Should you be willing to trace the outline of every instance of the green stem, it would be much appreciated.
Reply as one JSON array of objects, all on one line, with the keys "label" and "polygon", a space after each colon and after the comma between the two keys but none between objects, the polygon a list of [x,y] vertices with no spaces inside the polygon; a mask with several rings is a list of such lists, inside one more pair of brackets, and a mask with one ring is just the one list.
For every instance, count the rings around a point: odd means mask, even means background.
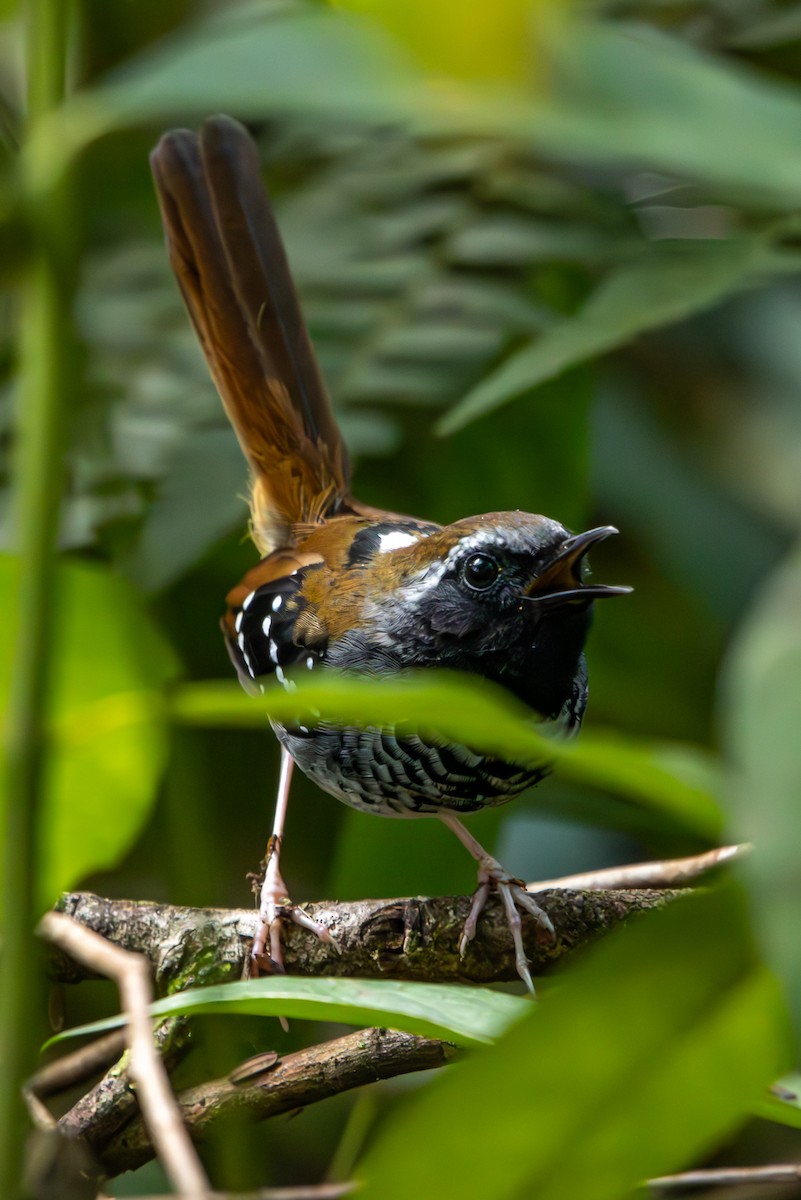
[{"label": "green stem", "polygon": [[[0,975],[0,1195],[10,1200],[23,1194],[22,1176],[25,1118],[19,1088],[32,1066],[40,1033],[41,987],[32,937],[36,916],[37,841],[46,748],[46,712],[52,650],[56,545],[62,478],[61,456],[67,392],[70,384],[71,233],[67,219],[64,181],[47,195],[27,196],[33,246],[22,298],[17,420],[15,540],[20,559],[15,625],[11,633],[13,653],[5,735],[6,763],[6,798],[2,904],[4,924],[2,971]],[[28,0],[27,16],[29,131],[63,96],[69,6],[62,0]]]}]

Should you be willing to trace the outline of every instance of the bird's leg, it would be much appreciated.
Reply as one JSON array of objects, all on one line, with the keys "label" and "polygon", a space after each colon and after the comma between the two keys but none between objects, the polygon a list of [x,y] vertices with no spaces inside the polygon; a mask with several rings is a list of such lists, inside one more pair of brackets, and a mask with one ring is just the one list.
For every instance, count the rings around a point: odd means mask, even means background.
[{"label": "bird's leg", "polygon": [[337,946],[328,929],[311,918],[290,900],[280,869],[280,853],[294,762],[288,751],[282,745],[278,792],[272,832],[268,844],[265,875],[261,888],[259,913],[260,923],[252,946],[250,958],[250,976],[258,976],[260,964],[265,961],[268,939],[270,967],[273,972],[282,973],[284,969],[281,930],[281,920],[289,920],[315,934],[321,940]]},{"label": "bird's leg", "polygon": [[494,888],[500,894],[515,949],[515,960],[518,973],[530,992],[535,993],[522,938],[522,924],[519,908],[531,914],[549,934],[554,935],[554,928],[548,916],[525,889],[525,885],[508,873],[496,859],[487,852],[453,813],[444,811],[437,814],[443,822],[457,837],[478,863],[478,885],[472,899],[471,909],[463,929],[459,947],[460,955],[464,956],[468,944],[475,937],[478,919],[485,907],[490,891]]}]

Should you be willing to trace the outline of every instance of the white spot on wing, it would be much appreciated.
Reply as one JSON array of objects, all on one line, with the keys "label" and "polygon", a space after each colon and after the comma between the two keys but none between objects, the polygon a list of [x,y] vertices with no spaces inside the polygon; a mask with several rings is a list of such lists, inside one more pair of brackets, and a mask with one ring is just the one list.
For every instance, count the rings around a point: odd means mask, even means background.
[{"label": "white spot on wing", "polygon": [[399,530],[379,535],[379,553],[385,553],[393,551],[400,548],[415,544],[418,540],[417,536]]},{"label": "white spot on wing", "polygon": [[307,669],[312,670],[315,664],[315,661],[312,655],[309,655],[306,659],[306,664]]},{"label": "white spot on wing", "polygon": [[265,637],[269,637],[271,628],[271,618],[268,616],[263,619],[262,625],[262,630]]},{"label": "white spot on wing", "polygon": [[281,667],[276,665],[275,674],[277,679],[287,691],[291,691],[296,690],[296,684],[291,680],[287,679]]},{"label": "white spot on wing", "polygon": [[252,591],[245,599],[242,604],[242,610],[245,611],[248,609],[253,600],[255,595],[255,591]]},{"label": "white spot on wing", "polygon": [[[278,649],[277,644],[274,640],[270,640],[269,645],[269,656],[272,661],[277,664],[278,662]],[[276,670],[276,675],[278,672]]]},{"label": "white spot on wing", "polygon": [[273,612],[277,612],[281,608],[283,601],[282,595],[276,595],[273,600],[271,607]]},{"label": "white spot on wing", "polygon": [[238,634],[240,631],[243,618],[243,612],[239,611],[235,619],[235,630]]}]

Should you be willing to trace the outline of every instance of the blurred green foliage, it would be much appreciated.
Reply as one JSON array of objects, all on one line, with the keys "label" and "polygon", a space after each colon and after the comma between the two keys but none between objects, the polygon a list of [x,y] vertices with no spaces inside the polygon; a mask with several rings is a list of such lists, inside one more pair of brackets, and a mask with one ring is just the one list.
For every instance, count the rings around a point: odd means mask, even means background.
[{"label": "blurred green foliage", "polygon": [[[67,103],[26,130],[22,15],[12,0],[0,5],[0,522],[4,550],[19,553],[12,484],[21,289],[46,241],[40,216],[68,175],[71,213],[58,244],[80,271],[62,322],[77,333],[63,448],[65,479],[50,655],[51,735],[43,784],[39,894],[69,883],[185,904],[242,903],[268,827],[278,758],[261,709],[235,697],[216,621],[226,592],[255,560],[246,536],[245,471],[168,272],[146,156],[162,129],[226,109],[254,129],[311,330],[355,464],[357,494],[367,502],[444,521],[506,507],[546,512],[574,528],[614,522],[622,536],[595,556],[598,576],[635,585],[635,595],[600,611],[589,647],[591,698],[583,746],[561,755],[555,777],[510,807],[471,822],[514,872],[531,878],[710,845],[726,819],[731,838],[753,837],[759,847],[743,877],[758,936],[753,949],[739,901],[726,892],[645,920],[567,971],[530,1019],[435,1085],[383,1086],[380,1130],[362,1171],[378,1195],[413,1143],[422,1156],[397,1176],[398,1195],[446,1188],[492,1195],[627,1195],[644,1175],[686,1166],[759,1110],[761,1089],[791,1058],[765,962],[784,980],[797,1015],[801,958],[796,933],[801,881],[795,859],[801,779],[798,540],[801,523],[801,4],[773,0],[609,0],[575,11],[561,4],[460,5],[460,38],[449,49],[419,21],[419,5],[82,0],[74,5]],[[295,896],[467,891],[472,869],[434,822],[383,822],[346,810],[298,779],[283,862]],[[211,1151],[209,1166],[217,1187],[305,1181],[324,1176],[351,1103],[344,1098]],[[185,1072],[225,1071],[255,1048],[293,1046],[313,1029],[219,1017]],[[3,565],[0,612],[15,647],[14,567]],[[490,742],[522,736],[512,713],[483,719]],[[492,1096],[480,1166],[464,1148]],[[331,705],[403,704],[392,692],[372,700],[331,689]],[[523,12],[528,22],[524,54],[508,35]],[[475,53],[479,27],[491,42],[490,72]],[[463,722],[483,718],[478,697],[459,702]],[[68,998],[70,1020],[94,1016],[90,1002]],[[129,1187],[157,1191],[159,1178],[143,1172]],[[428,696],[455,713],[451,693]],[[782,1152],[799,1158],[796,1132]]]}]

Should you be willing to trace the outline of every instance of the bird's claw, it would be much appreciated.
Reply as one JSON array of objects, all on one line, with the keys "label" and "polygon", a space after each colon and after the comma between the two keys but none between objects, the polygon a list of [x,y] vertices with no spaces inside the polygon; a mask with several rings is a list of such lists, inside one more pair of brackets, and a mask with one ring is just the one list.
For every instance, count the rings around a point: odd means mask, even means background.
[{"label": "bird's claw", "polygon": [[549,917],[526,890],[523,882],[510,875],[495,859],[488,856],[480,861],[478,875],[478,885],[472,897],[471,908],[463,929],[459,945],[460,957],[464,957],[467,947],[475,936],[478,920],[485,907],[491,890],[496,890],[501,898],[515,949],[515,963],[518,974],[531,994],[536,995],[523,942],[522,932],[521,909],[536,919],[540,925],[551,937],[555,937],[555,930]]},{"label": "bird's claw", "polygon": [[285,974],[282,937],[282,924],[293,923],[313,934],[321,941],[332,946],[340,954],[341,949],[328,928],[311,917],[287,896],[286,887],[276,868],[270,869],[270,862],[262,888],[259,914],[260,922],[252,944],[248,965],[248,976],[255,979],[260,973]]}]

